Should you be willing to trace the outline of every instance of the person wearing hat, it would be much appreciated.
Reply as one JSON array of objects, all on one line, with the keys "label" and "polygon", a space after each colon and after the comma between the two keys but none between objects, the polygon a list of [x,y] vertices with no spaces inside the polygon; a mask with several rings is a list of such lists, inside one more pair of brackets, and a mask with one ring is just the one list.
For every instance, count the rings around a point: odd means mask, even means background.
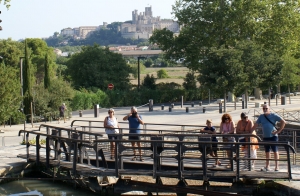
[{"label": "person wearing hat", "polygon": [[[247,117],[249,116],[244,112],[243,111],[240,115],[241,120],[238,121],[236,129],[236,134],[252,134],[256,135],[256,133],[254,129],[252,132],[253,122],[253,121]],[[250,158],[255,159],[257,158],[257,154],[256,150],[260,147],[257,145],[250,145]],[[239,142],[245,142],[258,143],[258,141],[256,137],[246,137],[242,136],[239,140]],[[248,152],[249,145],[242,145],[242,150],[244,153],[244,157],[247,158],[249,157]],[[251,160],[251,168],[254,169],[255,160]],[[245,170],[247,167],[247,161],[245,161]]]},{"label": "person wearing hat", "polygon": [[[271,156],[270,151],[272,150],[274,154],[275,164],[275,171],[279,171],[279,165],[278,161],[279,157],[278,147],[276,144],[278,140],[278,134],[280,134],[284,128],[286,123],[284,119],[277,114],[275,113],[271,113],[269,105],[265,104],[264,104],[262,108],[264,114],[261,114],[252,128],[252,132],[254,129],[255,131],[259,124],[260,125],[262,126],[263,136],[263,141],[266,142],[272,142],[276,145],[265,145],[266,162],[266,166],[261,169],[263,171],[270,171],[270,160]],[[279,128],[275,127],[277,122],[280,122],[280,126]]]},{"label": "person wearing hat", "polygon": [[[138,115],[137,110],[137,108],[133,106],[131,109],[130,113],[123,118],[124,122],[126,120],[128,120],[129,124],[129,133],[132,134],[140,134],[140,130],[141,124],[145,124],[144,123],[142,119],[142,116]],[[139,148],[138,151],[139,151],[140,161],[144,161],[143,157],[142,159],[141,148],[140,150],[141,145],[140,140],[140,136],[132,135],[133,136],[129,136],[129,140],[138,140],[135,142],[131,142],[132,146],[134,148],[136,143]],[[137,159],[136,156],[136,151],[137,150],[133,149],[134,155],[134,156],[132,159],[132,161],[135,161]]]},{"label": "person wearing hat", "polygon": [[112,140],[110,143],[111,159],[114,159],[115,151],[115,142],[113,142],[113,140],[117,139],[117,136],[111,134],[118,134],[119,132],[119,125],[117,119],[114,115],[114,109],[112,108],[111,107],[108,111],[108,115],[109,116],[105,117],[104,122],[105,131],[108,136],[108,139]]},{"label": "person wearing hat", "polygon": [[[200,130],[201,133],[214,134],[216,134],[216,130],[214,126],[212,126],[212,120],[208,119],[207,118],[206,124],[207,126]],[[217,167],[221,165],[221,163],[218,159],[217,148],[217,143],[212,144],[212,146],[213,149],[210,154],[212,157],[216,157],[215,162],[214,168],[215,167]],[[213,136],[212,139],[213,142],[218,142],[217,138],[215,137],[217,136]],[[201,152],[201,149],[200,150]]]}]

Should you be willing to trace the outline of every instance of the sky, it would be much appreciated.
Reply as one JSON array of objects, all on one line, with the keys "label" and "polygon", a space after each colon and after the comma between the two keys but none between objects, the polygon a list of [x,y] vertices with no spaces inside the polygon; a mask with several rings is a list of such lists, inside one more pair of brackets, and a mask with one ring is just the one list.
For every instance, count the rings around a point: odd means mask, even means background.
[{"label": "sky", "polygon": [[138,13],[145,11],[145,7],[152,6],[152,12],[154,17],[159,16],[162,18],[174,19],[174,16],[171,14],[173,5],[175,4],[175,0],[11,0],[11,6],[8,10],[1,2],[0,9],[3,12],[0,15],[2,30],[0,33],[0,39],[6,39],[10,38],[14,40],[29,38],[45,38],[51,36],[56,32],[60,33],[62,29],[70,27],[73,28],[81,26],[95,26],[102,25],[104,21],[108,23],[115,22],[124,22],[132,19],[132,10],[138,10]]}]

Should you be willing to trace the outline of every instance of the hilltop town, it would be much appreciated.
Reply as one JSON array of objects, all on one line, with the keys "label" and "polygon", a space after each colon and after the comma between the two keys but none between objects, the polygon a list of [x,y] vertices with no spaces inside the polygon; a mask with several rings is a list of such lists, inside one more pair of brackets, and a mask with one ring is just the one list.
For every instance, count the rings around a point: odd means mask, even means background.
[{"label": "hilltop town", "polygon": [[[163,29],[165,28],[177,34],[179,33],[180,29],[179,24],[175,21],[171,19],[161,19],[160,16],[155,17],[153,16],[152,7],[145,7],[145,11],[138,13],[138,10],[132,11],[132,17],[131,21],[124,22],[118,27],[118,31],[121,32],[122,37],[126,38],[137,39],[149,39],[152,35],[153,31],[156,29]],[[88,37],[92,32],[102,29],[106,29],[108,25],[107,21],[102,23],[104,24],[97,26],[82,26],[74,28],[65,28],[61,30],[61,35],[74,37],[76,39],[84,39]]]}]

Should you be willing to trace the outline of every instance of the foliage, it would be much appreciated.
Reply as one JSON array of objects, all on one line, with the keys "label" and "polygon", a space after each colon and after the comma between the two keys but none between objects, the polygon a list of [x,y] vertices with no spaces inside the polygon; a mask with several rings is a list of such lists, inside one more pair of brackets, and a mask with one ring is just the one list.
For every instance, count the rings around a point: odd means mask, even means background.
[{"label": "foliage", "polygon": [[157,77],[161,79],[164,78],[168,78],[169,77],[166,70],[165,69],[161,69],[157,71]]},{"label": "foliage", "polygon": [[53,49],[48,47],[46,42],[40,39],[35,38],[33,39],[26,39],[27,45],[30,50],[30,57],[29,59],[31,63],[33,73],[35,77],[36,81],[34,82],[39,83],[40,83],[44,81],[44,76],[45,66],[44,68],[45,62],[45,56],[48,55],[48,61],[49,69],[48,69],[50,77],[54,77],[55,76],[55,72],[56,66],[53,62],[55,62],[56,57],[53,51]]},{"label": "foliage", "polygon": [[188,90],[191,90],[196,89],[196,84],[197,82],[196,77],[194,72],[192,71],[193,72],[189,72],[187,73],[185,78],[184,79],[183,87]]},{"label": "foliage", "polygon": [[15,116],[19,113],[20,105],[21,101],[20,88],[21,88],[20,84],[17,70],[14,68],[9,66],[5,66],[4,62],[0,63],[0,87],[1,85],[0,92],[0,123],[7,121],[10,117]]},{"label": "foliage", "polygon": [[142,83],[142,86],[145,88],[154,90],[156,87],[155,80],[156,80],[153,75],[152,73],[151,77],[149,74],[147,74]]},{"label": "foliage", "polygon": [[24,114],[27,115],[31,114],[31,108],[32,96],[33,78],[31,63],[29,59],[29,55],[27,43],[27,40],[25,40],[25,59],[23,67],[23,86],[24,104]]},{"label": "foliage", "polygon": [[92,109],[95,104],[99,104],[101,106],[99,107],[104,107],[109,106],[109,101],[108,97],[106,93],[100,90],[99,90],[95,93],[88,91],[84,89],[79,90],[81,91],[76,91],[75,94],[74,98],[72,99],[71,106],[73,110],[77,110]]},{"label": "foliage", "polygon": [[[298,10],[299,6],[299,0],[284,1],[279,4],[277,0],[259,1],[254,1],[242,0],[238,1],[228,0],[230,1],[222,0],[215,1],[207,0],[178,0],[173,7],[173,12],[179,23],[182,27],[179,36],[173,36],[172,32],[166,29],[159,30],[155,30],[149,41],[153,44],[157,44],[164,51],[167,60],[184,58],[186,66],[194,71],[200,71],[205,66],[207,56],[212,54],[211,52],[220,49],[228,49],[227,54],[231,53],[233,48],[237,48],[239,43],[249,39],[260,47],[266,49],[260,54],[268,59],[264,61],[264,69],[260,68],[259,70],[269,72],[260,74],[260,82],[252,82],[243,83],[236,90],[244,88],[259,86],[265,88],[272,86],[275,82],[279,83],[282,65],[280,65],[285,55],[290,52],[290,55],[295,55],[299,46],[299,27],[300,17]],[[206,73],[218,76],[215,80],[210,81],[212,86],[217,86],[223,82],[231,82],[225,79],[230,75],[222,75],[221,71],[217,74],[213,73]],[[214,70],[218,71],[224,69],[221,67],[215,67]],[[227,88],[233,90],[228,84],[224,84]],[[259,64],[251,57],[255,65]],[[240,85],[235,82],[230,85]],[[204,74],[199,72],[201,78]],[[222,62],[218,65],[225,65]],[[247,64],[252,64],[249,60]],[[251,70],[255,66],[250,66]],[[205,82],[205,79],[200,80]]]},{"label": "foliage", "polygon": [[49,68],[50,70],[49,58],[47,54],[46,54],[45,58],[45,62],[44,69],[45,67],[44,76],[44,88],[46,89],[50,87],[50,72]]},{"label": "foliage", "polygon": [[0,56],[2,56],[4,60],[5,58],[5,63],[10,66],[17,68],[19,68],[20,64],[20,58],[21,56],[24,57],[24,43],[15,41],[10,40],[12,39],[8,39],[6,40],[0,40]]},{"label": "foliage", "polygon": [[[138,67],[137,63],[133,64],[129,64],[130,68],[131,68],[131,72],[133,75],[133,76],[135,79],[138,78]],[[146,69],[146,67],[142,64],[140,64],[140,73],[144,72]]]},{"label": "foliage", "polygon": [[[10,6],[10,1],[12,0],[3,0],[3,4],[7,7],[8,10]],[[2,0],[0,0],[0,5],[2,2]]]},{"label": "foliage", "polygon": [[43,84],[37,84],[34,88],[34,93],[33,91],[34,98],[35,114],[38,115],[43,115],[47,113],[54,113],[58,112],[58,108],[62,103],[66,103],[68,108],[68,110],[72,110],[72,106],[69,105],[69,104],[73,98],[74,94],[74,92],[70,84],[60,79],[52,79],[51,82],[51,86],[47,89],[45,89]]},{"label": "foliage", "polygon": [[88,88],[95,87],[103,90],[107,89],[108,83],[113,83],[115,89],[121,89],[125,90],[130,88],[129,78],[129,74],[131,71],[130,67],[127,65],[121,54],[114,53],[109,51],[107,47],[104,49],[98,45],[95,44],[94,46],[87,46],[83,47],[81,53],[77,53],[72,56],[68,62],[68,73],[71,77],[73,84],[76,89],[84,88]]},{"label": "foliage", "polygon": [[145,67],[152,67],[150,66],[154,63],[153,62],[151,58],[147,58],[144,62]]}]

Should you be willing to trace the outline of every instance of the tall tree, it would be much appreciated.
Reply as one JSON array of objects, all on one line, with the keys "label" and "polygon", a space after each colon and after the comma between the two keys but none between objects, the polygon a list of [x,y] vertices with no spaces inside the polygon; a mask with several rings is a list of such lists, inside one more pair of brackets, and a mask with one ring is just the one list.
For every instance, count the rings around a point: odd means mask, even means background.
[{"label": "tall tree", "polygon": [[24,104],[24,114],[27,115],[31,114],[31,110],[32,94],[33,80],[32,75],[32,71],[28,48],[26,38],[25,41],[25,59],[23,67],[23,86]]},{"label": "tall tree", "polygon": [[0,60],[0,87],[1,85],[0,92],[0,123],[2,123],[6,121],[16,113],[17,113],[20,108],[21,99],[20,90],[21,86],[19,81],[17,69],[14,68],[10,66],[5,66],[4,62]]},{"label": "tall tree", "polygon": [[68,72],[72,78],[73,84],[77,90],[81,87],[86,88],[92,88],[94,87],[99,88],[102,90],[106,90],[109,83],[114,83],[114,89],[118,89],[122,90],[130,88],[129,78],[129,74],[131,70],[124,59],[123,59],[121,54],[110,52],[108,48],[103,48],[96,44],[92,46],[86,46],[82,48],[82,52],[72,55],[68,63]]},{"label": "tall tree", "polygon": [[44,88],[46,89],[50,87],[50,69],[49,71],[50,67],[50,64],[48,55],[46,53],[45,57],[45,61],[44,66],[45,70],[44,81]]}]

